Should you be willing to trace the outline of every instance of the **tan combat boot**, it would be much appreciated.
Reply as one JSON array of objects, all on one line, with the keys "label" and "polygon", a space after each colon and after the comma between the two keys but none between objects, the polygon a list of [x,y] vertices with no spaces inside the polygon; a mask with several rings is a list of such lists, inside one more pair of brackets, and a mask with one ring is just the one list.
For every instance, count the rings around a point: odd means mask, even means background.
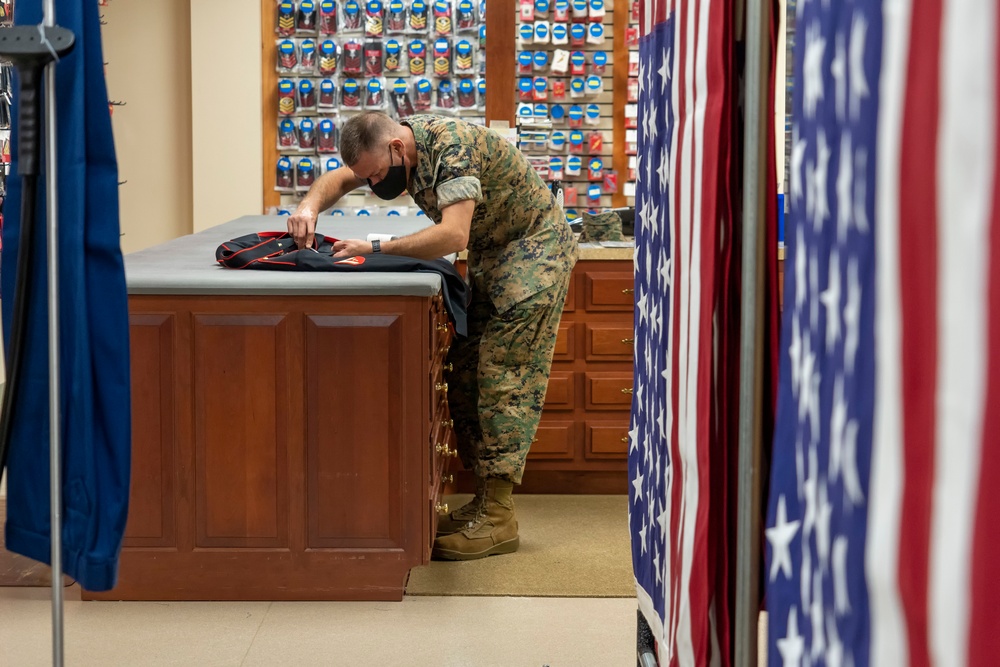
[{"label": "tan combat boot", "polygon": [[439,537],[435,540],[432,556],[437,559],[452,560],[471,560],[497,554],[511,553],[517,550],[519,545],[518,528],[512,497],[513,483],[496,478],[488,478],[485,485],[485,493],[475,517],[462,529],[452,534]]},{"label": "tan combat boot", "polygon": [[476,488],[475,495],[470,502],[458,509],[439,517],[437,527],[436,536],[450,535],[464,529],[469,522],[476,518],[477,513],[485,495],[486,478],[475,476]]}]

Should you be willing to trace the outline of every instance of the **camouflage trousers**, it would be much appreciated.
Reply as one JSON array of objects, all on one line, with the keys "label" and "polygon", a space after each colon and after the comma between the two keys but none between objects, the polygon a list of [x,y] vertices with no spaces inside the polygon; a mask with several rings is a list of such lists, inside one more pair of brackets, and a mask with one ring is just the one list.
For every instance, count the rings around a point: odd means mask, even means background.
[{"label": "camouflage trousers", "polygon": [[526,457],[537,430],[546,393],[558,328],[569,283],[569,273],[565,283],[548,288],[499,314],[485,291],[473,285],[472,301],[468,310],[469,337],[454,339],[448,358],[454,369],[447,375],[449,405],[460,457],[464,467],[481,477],[497,477],[519,484],[522,478]]}]

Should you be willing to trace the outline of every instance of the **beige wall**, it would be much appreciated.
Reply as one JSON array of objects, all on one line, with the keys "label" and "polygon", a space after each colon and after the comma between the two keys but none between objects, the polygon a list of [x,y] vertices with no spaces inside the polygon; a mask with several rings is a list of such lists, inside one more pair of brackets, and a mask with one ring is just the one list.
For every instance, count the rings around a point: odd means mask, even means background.
[{"label": "beige wall", "polygon": [[[191,0],[191,11],[195,18],[190,27],[192,129],[193,183],[193,230],[198,231],[246,214],[263,213],[262,192],[261,36],[260,0]],[[148,4],[139,0],[132,0],[138,4]]]}]

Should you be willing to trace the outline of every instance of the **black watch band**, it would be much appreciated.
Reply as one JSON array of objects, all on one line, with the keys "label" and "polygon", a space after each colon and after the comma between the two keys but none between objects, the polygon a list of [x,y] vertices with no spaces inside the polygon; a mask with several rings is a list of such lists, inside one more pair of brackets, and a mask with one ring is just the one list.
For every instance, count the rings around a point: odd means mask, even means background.
[{"label": "black watch band", "polygon": [[371,241],[372,247],[372,253],[381,253],[380,241],[379,239],[375,239]]}]

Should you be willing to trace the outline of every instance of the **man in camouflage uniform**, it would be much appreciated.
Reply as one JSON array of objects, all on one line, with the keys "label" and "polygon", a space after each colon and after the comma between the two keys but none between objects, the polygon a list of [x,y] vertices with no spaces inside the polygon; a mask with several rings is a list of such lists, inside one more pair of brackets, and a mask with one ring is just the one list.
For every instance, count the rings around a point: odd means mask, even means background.
[{"label": "man in camouflage uniform", "polygon": [[468,309],[469,337],[454,341],[448,359],[454,369],[447,375],[448,397],[462,463],[476,475],[476,495],[470,503],[441,518],[433,553],[437,558],[463,560],[516,551],[519,541],[511,491],[522,479],[526,456],[538,425],[545,396],[558,326],[578,248],[562,211],[550,191],[518,149],[494,131],[453,118],[419,115],[397,123],[381,112],[367,112],[349,119],[341,133],[341,154],[347,166],[320,177],[288,222],[288,229],[300,246],[311,243],[318,213],[333,205],[341,196],[367,182],[378,196],[391,200],[406,190],[436,225],[401,238],[376,244],[360,240],[344,240],[335,245],[338,256],[380,252],[430,259],[467,249],[472,301]]}]

